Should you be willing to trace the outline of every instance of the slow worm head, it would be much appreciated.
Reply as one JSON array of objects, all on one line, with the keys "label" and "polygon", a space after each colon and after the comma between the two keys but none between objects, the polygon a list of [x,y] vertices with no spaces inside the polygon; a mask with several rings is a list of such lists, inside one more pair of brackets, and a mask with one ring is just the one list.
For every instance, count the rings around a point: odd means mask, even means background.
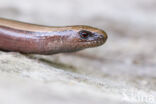
[{"label": "slow worm head", "polygon": [[72,26],[52,27],[54,26],[44,26],[32,24],[16,21],[5,19],[0,18],[0,50],[13,51],[25,53],[47,54],[53,54],[65,52],[71,52],[81,50],[86,48],[95,47],[99,46],[105,43],[107,37],[106,33],[102,30],[97,28],[82,25]]}]

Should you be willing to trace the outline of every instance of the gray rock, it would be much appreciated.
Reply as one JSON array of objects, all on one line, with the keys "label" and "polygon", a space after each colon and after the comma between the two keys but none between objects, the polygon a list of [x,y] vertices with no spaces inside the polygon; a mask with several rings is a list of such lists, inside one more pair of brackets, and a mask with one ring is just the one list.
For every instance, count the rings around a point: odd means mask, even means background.
[{"label": "gray rock", "polygon": [[58,26],[65,25],[91,25],[105,30],[109,37],[105,45],[97,48],[88,49],[75,53],[51,55],[27,55],[14,52],[6,52],[0,51],[0,104],[8,104],[12,103],[17,104],[72,104],[74,103],[79,104],[105,104],[103,103],[112,104],[155,104],[156,102],[156,48],[156,43],[155,38],[156,28],[156,4],[155,0],[120,0],[116,1],[110,0],[82,0],[84,1],[76,0],[46,0],[42,1],[32,0],[0,0],[0,17],[2,17],[24,21],[38,24]]}]

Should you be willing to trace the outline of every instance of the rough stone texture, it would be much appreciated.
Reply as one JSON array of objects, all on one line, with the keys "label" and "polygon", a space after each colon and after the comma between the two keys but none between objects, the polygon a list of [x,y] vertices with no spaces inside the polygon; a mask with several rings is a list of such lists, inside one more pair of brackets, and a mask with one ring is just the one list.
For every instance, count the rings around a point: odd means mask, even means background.
[{"label": "rough stone texture", "polygon": [[155,42],[156,32],[156,0],[116,0],[118,1],[110,0],[39,0],[0,0],[0,17],[9,18],[38,24],[59,26],[64,25],[90,25],[104,29],[108,34],[109,38],[106,44],[101,47],[92,49],[88,49],[80,52],[69,54],[47,55],[49,56],[39,55],[25,55],[13,52],[6,52],[0,51],[0,104],[74,104],[106,104],[156,104],[156,40]]}]

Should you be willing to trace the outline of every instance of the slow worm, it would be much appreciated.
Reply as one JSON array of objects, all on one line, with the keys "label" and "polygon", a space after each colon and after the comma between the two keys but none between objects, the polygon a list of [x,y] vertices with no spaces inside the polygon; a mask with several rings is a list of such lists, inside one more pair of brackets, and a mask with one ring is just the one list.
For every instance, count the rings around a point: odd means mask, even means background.
[{"label": "slow worm", "polygon": [[82,25],[72,26],[52,27],[54,26],[44,26],[26,23],[17,21],[0,18],[0,50],[11,51],[19,52],[23,53],[27,53],[46,54],[53,54],[65,52],[72,52],[80,50],[87,48],[99,46],[105,43],[107,37],[106,33],[102,30],[97,28]]}]

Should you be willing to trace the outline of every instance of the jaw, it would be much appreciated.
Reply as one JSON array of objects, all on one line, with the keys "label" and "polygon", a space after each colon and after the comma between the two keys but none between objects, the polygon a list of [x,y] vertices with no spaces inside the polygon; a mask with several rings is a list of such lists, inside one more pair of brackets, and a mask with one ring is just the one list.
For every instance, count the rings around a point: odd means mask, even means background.
[{"label": "jaw", "polygon": [[106,40],[104,39],[100,39],[96,40],[88,41],[84,42],[80,42],[82,43],[78,45],[81,46],[83,48],[91,48],[100,46],[104,44]]},{"label": "jaw", "polygon": [[90,41],[86,42],[79,42],[74,45],[64,48],[60,51],[65,52],[74,52],[79,51],[84,49],[91,48],[95,47],[100,46],[103,44],[104,44],[105,41],[94,41],[88,42]]}]

